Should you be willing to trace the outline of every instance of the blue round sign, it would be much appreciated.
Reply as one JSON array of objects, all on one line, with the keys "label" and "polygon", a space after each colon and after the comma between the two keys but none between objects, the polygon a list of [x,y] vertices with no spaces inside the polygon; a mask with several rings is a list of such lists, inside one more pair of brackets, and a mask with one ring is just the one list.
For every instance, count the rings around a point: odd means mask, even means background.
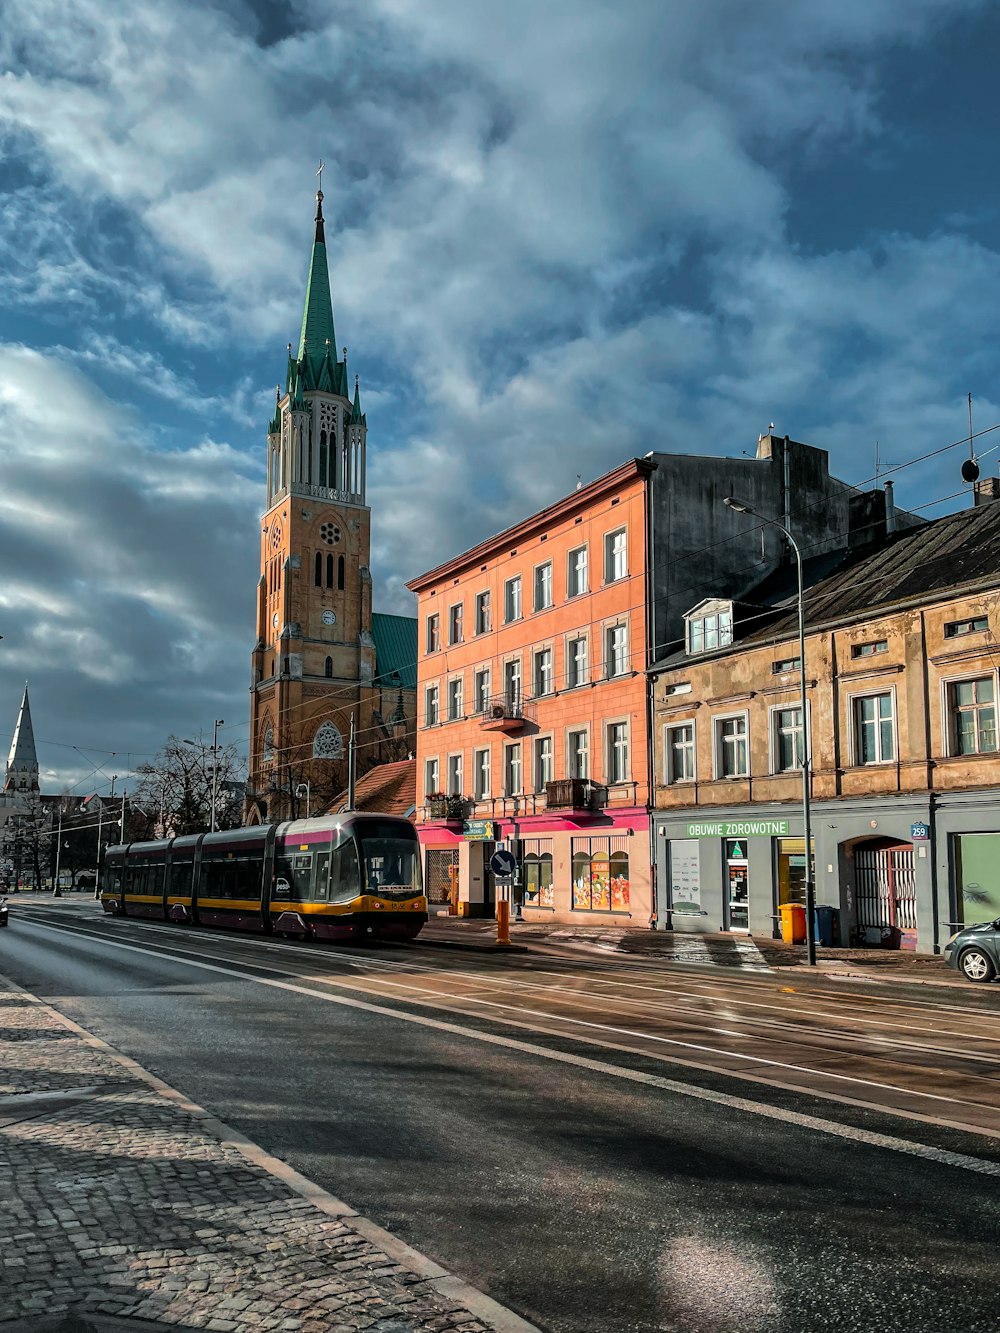
[{"label": "blue round sign", "polygon": [[490,868],[495,875],[502,876],[508,876],[513,874],[517,864],[515,856],[508,850],[504,848],[498,848],[490,859]]}]

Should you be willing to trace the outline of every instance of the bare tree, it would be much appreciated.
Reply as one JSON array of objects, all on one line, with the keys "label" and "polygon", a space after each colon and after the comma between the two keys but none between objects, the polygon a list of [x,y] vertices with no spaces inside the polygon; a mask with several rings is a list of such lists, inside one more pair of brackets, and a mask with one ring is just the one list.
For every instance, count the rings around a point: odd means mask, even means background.
[{"label": "bare tree", "polygon": [[213,753],[212,743],[190,743],[171,735],[153,761],[137,767],[138,784],[132,796],[127,816],[130,835],[144,820],[146,828],[133,836],[150,837],[170,837],[202,832],[210,827],[213,793],[215,791],[216,827],[222,829],[237,827],[242,823],[244,766],[235,746],[218,746]]}]

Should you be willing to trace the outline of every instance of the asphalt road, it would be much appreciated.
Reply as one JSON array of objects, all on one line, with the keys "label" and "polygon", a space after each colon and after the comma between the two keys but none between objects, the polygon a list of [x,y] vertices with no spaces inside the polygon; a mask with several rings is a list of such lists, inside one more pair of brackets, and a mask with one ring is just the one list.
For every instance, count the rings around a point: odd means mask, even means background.
[{"label": "asphalt road", "polygon": [[725,975],[651,962],[558,956],[540,950],[504,957],[417,947],[359,951],[112,920],[90,900],[31,905],[13,899],[14,924],[0,935],[0,970],[180,1089],[341,1198],[546,1330],[691,1333],[835,1330],[953,1333],[996,1326],[1000,1291],[1000,986],[967,992]]}]

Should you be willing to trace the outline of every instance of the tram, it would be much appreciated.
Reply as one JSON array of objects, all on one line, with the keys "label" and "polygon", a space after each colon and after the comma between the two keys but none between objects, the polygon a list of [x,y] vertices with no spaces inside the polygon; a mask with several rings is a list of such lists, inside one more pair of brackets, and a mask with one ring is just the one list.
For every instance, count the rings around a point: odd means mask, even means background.
[{"label": "tram", "polygon": [[419,844],[414,827],[405,819],[374,814],[346,814],[108,847],[100,897],[105,914],[281,935],[334,940],[415,939],[427,918],[427,903],[421,884]]}]

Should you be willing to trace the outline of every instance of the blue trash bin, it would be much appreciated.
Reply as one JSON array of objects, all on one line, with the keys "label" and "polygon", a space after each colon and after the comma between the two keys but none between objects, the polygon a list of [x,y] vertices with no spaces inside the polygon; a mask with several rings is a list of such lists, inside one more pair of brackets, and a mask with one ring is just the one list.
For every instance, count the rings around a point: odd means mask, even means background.
[{"label": "blue trash bin", "polygon": [[816,905],[814,913],[814,937],[817,944],[827,947],[832,947],[839,944],[839,909],[826,905]]}]

